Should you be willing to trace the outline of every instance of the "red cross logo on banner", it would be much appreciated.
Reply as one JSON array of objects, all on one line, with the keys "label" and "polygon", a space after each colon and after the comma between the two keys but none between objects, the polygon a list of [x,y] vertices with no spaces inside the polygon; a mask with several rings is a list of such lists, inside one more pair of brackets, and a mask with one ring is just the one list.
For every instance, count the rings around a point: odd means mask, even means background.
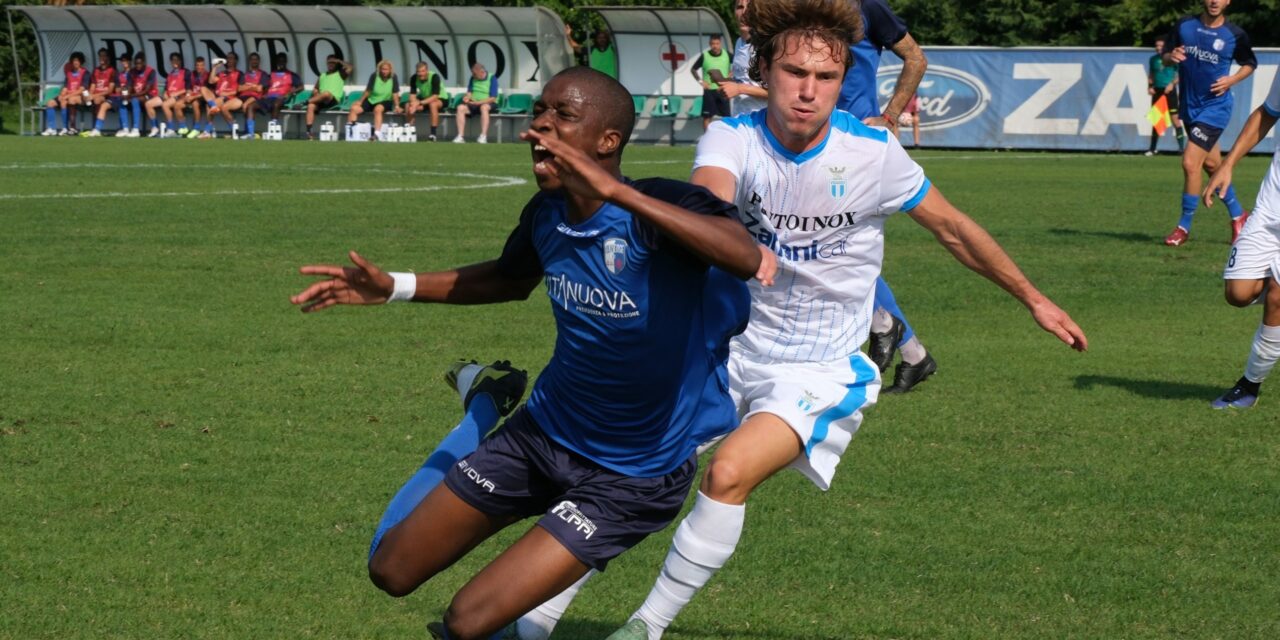
[{"label": "red cross logo on banner", "polygon": [[676,71],[683,60],[688,59],[682,47],[673,42],[668,41],[667,45],[660,48],[662,60],[669,64],[672,72]]}]

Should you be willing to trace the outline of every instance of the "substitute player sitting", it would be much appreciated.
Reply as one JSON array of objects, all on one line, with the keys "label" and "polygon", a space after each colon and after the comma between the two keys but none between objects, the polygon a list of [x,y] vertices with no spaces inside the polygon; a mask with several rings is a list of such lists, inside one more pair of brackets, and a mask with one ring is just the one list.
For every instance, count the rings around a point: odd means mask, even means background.
[{"label": "substitute player sitting", "polygon": [[444,105],[444,98],[445,94],[439,74],[433,73],[425,62],[418,62],[414,76],[410,80],[409,100],[405,113],[405,120],[408,125],[414,125],[416,121],[416,114],[425,110],[429,112],[430,118],[430,132],[428,136],[429,141],[436,141],[440,110]]},{"label": "substitute player sitting", "polygon": [[106,112],[112,107],[110,98],[115,89],[117,71],[112,67],[109,50],[102,48],[98,51],[98,64],[91,73],[90,78],[89,94],[85,99],[86,106],[90,107],[95,119],[93,129],[80,134],[85,137],[100,137],[105,123]]},{"label": "substitute player sitting", "polygon": [[256,115],[256,111],[260,110],[270,115],[271,121],[277,121],[280,116],[280,112],[287,102],[302,90],[302,82],[300,76],[288,69],[288,59],[286,53],[280,52],[275,55],[273,62],[273,68],[268,80],[268,86],[265,96],[251,104],[246,111],[246,120],[252,120]]},{"label": "substitute player sitting", "polygon": [[200,139],[209,139],[214,137],[213,116],[220,114],[234,134],[236,127],[233,114],[242,107],[243,103],[239,96],[239,88],[243,81],[243,73],[237,69],[238,55],[234,52],[229,52],[225,61],[216,61],[210,72],[209,82],[202,88],[202,95],[207,105],[208,122],[205,133],[200,135]]},{"label": "substitute player sitting", "polygon": [[[1252,407],[1257,402],[1261,385],[1280,357],[1280,147],[1277,147],[1267,174],[1263,179],[1253,211],[1232,246],[1224,273],[1226,300],[1234,306],[1243,307],[1256,303],[1261,297],[1264,303],[1263,319],[1254,337],[1243,375],[1232,388],[1211,404],[1216,409]],[[1266,136],[1280,117],[1280,73],[1278,71],[1265,101],[1250,116],[1223,164],[1211,177],[1204,194],[1205,204],[1211,206],[1213,196],[1222,197],[1231,183],[1233,170],[1239,161]]]},{"label": "substitute player sitting", "polygon": [[191,70],[185,68],[184,59],[181,53],[174,53],[169,56],[170,68],[166,79],[165,90],[161,105],[167,127],[163,137],[170,138],[185,134],[187,129],[183,120],[183,111],[186,104],[188,94],[193,85],[193,78]]},{"label": "substitute player sitting", "polygon": [[678,528],[656,585],[630,622],[610,637],[614,640],[642,640],[660,637],[672,620],[733,553],[742,532],[747,497],[764,481],[786,467],[794,467],[825,491],[845,449],[862,422],[862,411],[875,403],[881,384],[878,368],[858,349],[868,336],[874,288],[884,253],[884,227],[887,217],[902,210],[935,236],[961,263],[989,279],[1018,299],[1041,327],[1078,351],[1086,349],[1085,335],[1065,312],[1038,291],[984,229],[949,203],[889,131],[865,125],[847,112],[834,110],[851,58],[848,47],[862,36],[857,4],[822,0],[753,0],[745,13],[756,49],[755,75],[768,89],[768,108],[712,124],[697,146],[692,181],[737,206],[750,232],[777,255],[777,288],[752,281],[751,324],[732,344],[729,386],[743,423],[722,442],[707,467],[694,507]]},{"label": "substitute player sitting", "polygon": [[[76,135],[75,125],[70,119],[71,109],[84,103],[88,96],[89,73],[84,65],[85,57],[82,52],[72,52],[68,63],[63,68],[65,82],[58,95],[46,103],[46,129],[41,135],[47,136],[60,135]],[[53,126],[55,117],[60,117],[60,123],[57,129]]]},{"label": "substitute player sitting", "polygon": [[242,103],[241,109],[245,114],[245,124],[246,134],[243,139],[252,140],[256,138],[256,113],[258,101],[263,98],[269,78],[267,72],[261,68],[261,58],[257,52],[250,54],[248,58],[248,68],[243,75],[243,81],[239,88],[238,95]]},{"label": "substitute player sitting", "polygon": [[363,92],[348,114],[348,125],[356,123],[363,112],[373,112],[373,133],[370,137],[370,141],[377,140],[385,112],[389,111],[395,114],[400,114],[402,110],[398,75],[394,73],[393,66],[389,60],[383,60],[378,63],[375,73],[371,74]]},{"label": "substitute player sitting", "polygon": [[368,566],[374,583],[393,596],[406,595],[503,528],[531,515],[540,517],[536,525],[471,579],[455,596],[435,634],[442,638],[485,639],[535,606],[667,525],[678,513],[696,472],[695,450],[699,441],[730,428],[733,411],[723,385],[727,340],[747,319],[747,293],[740,280],[756,273],[762,256],[729,205],[700,188],[667,179],[630,181],[621,177],[620,158],[633,127],[632,96],[615,80],[585,67],[572,67],[551,78],[536,105],[531,129],[521,136],[530,143],[534,175],[541,191],[528,202],[499,259],[450,271],[418,274],[387,274],[352,253],[356,267],[305,267],[303,273],[328,276],[292,299],[309,311],[340,304],[375,304],[393,300],[471,304],[523,299],[544,282],[558,328],[555,350],[524,407],[435,485],[404,519],[378,530]]}]

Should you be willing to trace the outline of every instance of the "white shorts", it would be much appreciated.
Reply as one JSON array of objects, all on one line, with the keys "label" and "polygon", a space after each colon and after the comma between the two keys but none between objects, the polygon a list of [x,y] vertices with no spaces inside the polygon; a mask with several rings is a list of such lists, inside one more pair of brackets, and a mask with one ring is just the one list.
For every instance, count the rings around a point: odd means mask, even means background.
[{"label": "white shorts", "polygon": [[828,489],[842,455],[861,423],[863,410],[875,405],[881,385],[879,370],[863,353],[858,352],[846,358],[830,362],[757,364],[734,353],[729,360],[730,392],[742,422],[759,412],[773,414],[785,421],[804,443],[804,454],[790,464],[809,478],[823,491]]},{"label": "white shorts", "polygon": [[1255,280],[1269,278],[1280,278],[1280,217],[1264,211],[1255,210],[1247,220],[1239,236],[1231,249],[1223,276],[1224,280]]}]

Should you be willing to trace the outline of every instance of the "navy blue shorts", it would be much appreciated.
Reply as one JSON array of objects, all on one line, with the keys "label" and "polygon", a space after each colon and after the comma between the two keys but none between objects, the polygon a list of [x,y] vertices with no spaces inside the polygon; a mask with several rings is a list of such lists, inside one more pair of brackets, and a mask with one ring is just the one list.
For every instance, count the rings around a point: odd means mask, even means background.
[{"label": "navy blue shorts", "polygon": [[259,110],[266,112],[270,112],[274,110],[278,104],[282,104],[286,98],[282,96],[266,96],[256,100]]},{"label": "navy blue shorts", "polygon": [[[475,115],[481,113],[481,109],[482,105],[477,103],[461,103],[460,106],[465,107],[468,115]],[[496,105],[489,104],[492,114],[492,108]]]},{"label": "navy blue shorts", "polygon": [[631,477],[609,470],[551,440],[522,406],[497,430],[482,442],[475,452],[455,464],[445,477],[445,484],[465,502],[487,515],[525,517],[542,515],[537,524],[551,534],[581,562],[600,571],[613,558],[670,524],[680,511],[696,475],[697,463],[694,456],[668,475],[650,478]]},{"label": "navy blue shorts", "polygon": [[1192,122],[1187,129],[1188,138],[1192,143],[1206,151],[1211,151],[1218,141],[1223,132],[1222,128],[1213,127],[1199,122]]}]

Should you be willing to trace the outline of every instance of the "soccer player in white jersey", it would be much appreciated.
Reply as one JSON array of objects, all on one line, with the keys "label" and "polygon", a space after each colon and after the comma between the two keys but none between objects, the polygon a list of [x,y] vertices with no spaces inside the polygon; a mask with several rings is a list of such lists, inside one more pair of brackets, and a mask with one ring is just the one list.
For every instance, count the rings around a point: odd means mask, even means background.
[{"label": "soccer player in white jersey", "polygon": [[887,216],[902,210],[931,232],[961,263],[998,284],[1026,306],[1038,325],[1081,352],[1088,346],[1084,333],[1066,313],[1036,289],[985,230],[945,199],[892,136],[834,108],[849,61],[849,44],[860,38],[861,22],[856,3],[817,0],[754,0],[746,12],[758,58],[753,73],[768,89],[767,109],[713,124],[697,147],[692,182],[737,205],[748,229],[778,257],[773,287],[752,280],[752,312],[748,330],[733,341],[729,384],[743,423],[721,443],[706,470],[692,511],[680,525],[654,590],[629,623],[611,636],[612,640],[657,638],[695,594],[730,557],[742,532],[746,498],[756,486],[785,467],[796,467],[822,489],[827,490],[842,453],[862,421],[862,410],[875,403],[880,384],[879,371],[858,348],[868,338],[874,287],[883,256],[883,228]]},{"label": "soccer player in white jersey", "polygon": [[[1212,403],[1214,409],[1251,408],[1257,401],[1261,384],[1280,357],[1280,146],[1278,146],[1267,174],[1262,183],[1252,215],[1248,218],[1231,249],[1224,272],[1226,300],[1232,305],[1242,307],[1253,304],[1261,298],[1264,305],[1263,320],[1255,335],[1244,373],[1234,387]],[[1231,184],[1233,170],[1237,163],[1268,134],[1280,116],[1280,72],[1278,72],[1266,101],[1251,114],[1228,156],[1218,170],[1213,173],[1203,196],[1206,205],[1211,205],[1214,196],[1222,198]]]}]

